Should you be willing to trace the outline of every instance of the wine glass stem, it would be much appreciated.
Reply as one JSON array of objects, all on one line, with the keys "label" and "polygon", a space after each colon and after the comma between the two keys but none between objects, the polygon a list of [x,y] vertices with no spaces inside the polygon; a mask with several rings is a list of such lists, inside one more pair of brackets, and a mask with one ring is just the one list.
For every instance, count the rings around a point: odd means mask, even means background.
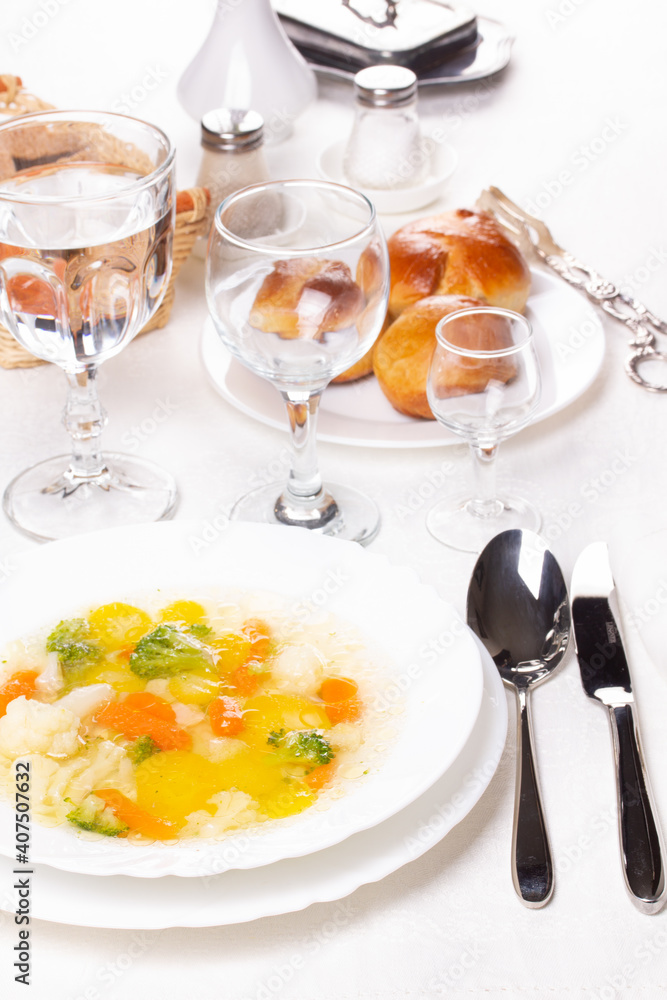
[{"label": "wine glass stem", "polygon": [[64,425],[70,435],[72,443],[72,454],[69,472],[74,478],[89,479],[98,477],[107,470],[100,449],[100,437],[107,420],[106,412],[102,407],[98,398],[96,382],[97,369],[95,365],[91,365],[80,371],[65,373],[68,381],[68,393],[63,418]]},{"label": "wine glass stem", "polygon": [[278,499],[274,509],[277,519],[287,524],[311,527],[323,527],[337,515],[337,507],[332,497],[323,488],[318,466],[316,450],[316,426],[321,390],[293,391],[289,390],[280,392],[286,404],[290,427],[292,451],[291,467],[287,487]]},{"label": "wine glass stem", "polygon": [[496,466],[495,461],[498,448],[497,444],[486,446],[471,444],[470,448],[473,460],[474,478],[473,497],[469,502],[468,507],[471,513],[479,517],[492,517],[498,515],[502,509],[502,503],[496,498]]}]

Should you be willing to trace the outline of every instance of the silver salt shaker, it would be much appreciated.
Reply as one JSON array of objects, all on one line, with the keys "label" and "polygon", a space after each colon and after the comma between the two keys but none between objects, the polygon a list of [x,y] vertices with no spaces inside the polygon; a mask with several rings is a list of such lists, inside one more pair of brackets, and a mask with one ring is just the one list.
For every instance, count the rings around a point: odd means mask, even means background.
[{"label": "silver salt shaker", "polygon": [[198,239],[194,252],[199,256],[205,256],[207,239],[216,209],[228,195],[244,187],[269,180],[269,173],[263,147],[263,118],[258,112],[251,110],[221,108],[207,112],[201,119],[201,135],[202,157],[196,185],[208,188],[211,196],[207,219],[208,224],[207,237]]},{"label": "silver salt shaker", "polygon": [[417,77],[410,69],[396,65],[378,65],[363,69],[355,75],[354,83],[357,106],[354,124],[344,155],[343,169],[349,183],[355,187],[385,190],[405,188],[421,184],[429,174],[429,151],[422,138],[417,109]]}]

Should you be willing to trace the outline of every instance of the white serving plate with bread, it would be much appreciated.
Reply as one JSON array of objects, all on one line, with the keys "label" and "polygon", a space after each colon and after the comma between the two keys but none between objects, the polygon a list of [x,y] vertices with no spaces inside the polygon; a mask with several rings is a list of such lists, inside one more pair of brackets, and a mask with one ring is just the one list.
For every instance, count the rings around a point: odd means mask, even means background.
[{"label": "white serving plate with bread", "polygon": [[[543,420],[564,409],[583,394],[599,373],[604,353],[604,332],[599,316],[583,297],[556,277],[540,270],[532,270],[532,288],[525,314],[533,325],[543,379],[542,398],[533,422]],[[355,382],[329,386],[323,394],[318,420],[318,440],[357,446],[392,448],[432,447],[460,443],[459,439],[435,421],[407,417],[392,408],[373,375]],[[204,366],[215,388],[235,408],[265,424],[289,432],[282,399],[273,386],[234,361],[221,342],[209,318],[204,325],[201,347]]]}]

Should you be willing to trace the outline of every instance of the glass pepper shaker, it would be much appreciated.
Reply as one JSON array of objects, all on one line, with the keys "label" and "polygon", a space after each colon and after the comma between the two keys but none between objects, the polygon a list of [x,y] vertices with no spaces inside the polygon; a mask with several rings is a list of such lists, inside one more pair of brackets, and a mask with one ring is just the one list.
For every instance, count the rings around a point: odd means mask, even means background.
[{"label": "glass pepper shaker", "polygon": [[390,64],[368,67],[358,72],[353,79],[357,105],[354,125],[344,154],[343,169],[347,179],[352,186],[384,190],[410,187],[422,183],[429,174],[429,154],[422,138],[417,110],[417,77],[409,68]]},{"label": "glass pepper shaker", "polygon": [[199,256],[205,256],[207,238],[217,207],[230,194],[241,188],[269,180],[269,174],[263,146],[263,118],[257,111],[250,110],[220,108],[206,113],[201,120],[201,132],[202,158],[196,185],[208,188],[211,196],[207,217],[207,237],[198,239],[195,251]]}]

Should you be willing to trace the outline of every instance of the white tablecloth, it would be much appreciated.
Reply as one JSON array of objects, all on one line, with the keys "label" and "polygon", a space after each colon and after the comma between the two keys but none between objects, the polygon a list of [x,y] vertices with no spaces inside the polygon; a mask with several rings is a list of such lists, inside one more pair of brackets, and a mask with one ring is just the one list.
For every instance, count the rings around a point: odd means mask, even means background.
[{"label": "white tablecloth", "polygon": [[[283,1000],[413,1000],[424,997],[612,1000],[619,995],[657,999],[667,992],[667,915],[641,916],[626,897],[620,871],[610,739],[603,712],[584,699],[572,651],[564,668],[533,700],[537,753],[557,872],[555,899],[541,912],[523,909],[512,889],[509,860],[514,790],[513,730],[492,785],[472,813],[438,845],[382,882],[359,889],[343,903],[318,904],[303,912],[220,928],[150,932],[95,930],[36,921],[32,929],[33,967],[31,993],[13,984],[12,955],[17,929],[8,914],[0,915],[0,989],[3,995],[64,1000],[133,997],[168,1000],[278,996]],[[499,78],[461,88],[423,91],[420,110],[428,122],[444,125],[461,161],[440,206],[471,205],[482,187],[494,182],[519,202],[537,204],[560,242],[667,316],[664,167],[667,161],[665,9],[646,0],[630,5],[613,0],[525,0],[477,5],[479,11],[510,23],[517,36],[510,67]],[[164,126],[178,144],[178,186],[194,183],[198,159],[198,126],[185,115],[174,97],[179,76],[208,30],[214,4],[124,0],[4,0],[0,14],[0,70],[20,74],[33,91],[58,106],[113,108],[135,89],[133,113]],[[665,512],[667,398],[640,390],[623,373],[626,333],[620,323],[604,318],[607,349],[601,372],[590,389],[567,409],[501,446],[500,472],[524,480],[544,514],[547,535],[568,579],[582,546],[611,536],[624,521],[650,529]],[[193,259],[182,271],[171,321],[165,330],[140,339],[101,369],[101,395],[110,415],[106,447],[135,450],[173,470],[183,493],[177,517],[206,521],[227,510],[256,470],[269,468],[286,447],[286,436],[236,412],[210,386],[198,355],[205,310],[202,263]],[[406,514],[407,503],[447,460],[454,465],[451,481],[463,481],[469,470],[465,448],[378,451],[322,443],[321,464],[326,476],[356,485],[378,499],[384,524],[372,548],[410,566],[462,611],[473,557],[451,552],[431,539],[423,522],[430,498]],[[65,385],[59,370],[45,367],[27,371],[0,371],[0,486],[28,464],[68,448],[60,417]],[[323,82],[319,101],[298,120],[292,141],[269,151],[275,175],[314,174],[317,151],[349,130],[352,116],[351,88]],[[667,683],[644,655],[639,632],[631,634],[638,699],[658,812],[667,825]],[[0,569],[29,543],[0,517]],[[388,232],[404,220],[386,217]],[[148,73],[156,87],[140,89]],[[654,566],[656,585],[667,570]],[[169,419],[152,420],[156,407]]]}]

